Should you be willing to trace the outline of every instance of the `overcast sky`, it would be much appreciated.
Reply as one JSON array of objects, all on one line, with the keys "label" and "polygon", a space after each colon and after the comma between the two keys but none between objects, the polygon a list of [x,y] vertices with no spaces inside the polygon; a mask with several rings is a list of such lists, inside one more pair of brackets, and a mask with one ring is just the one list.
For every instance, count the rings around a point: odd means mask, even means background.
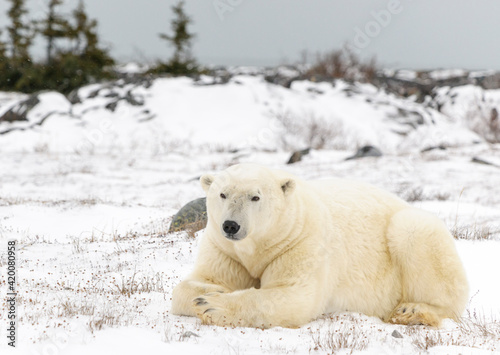
[{"label": "overcast sky", "polygon": [[[186,0],[186,9],[194,22],[191,30],[198,35],[193,48],[195,56],[204,64],[247,65],[272,65],[299,60],[301,51],[307,50],[311,53],[322,52],[341,47],[345,43],[349,43],[363,57],[377,56],[378,62],[388,67],[423,68],[445,68],[456,67],[472,69],[500,69],[500,0],[494,0],[263,0]],[[170,31],[171,7],[177,0],[86,0],[87,9],[90,16],[98,20],[101,38],[111,49],[112,55],[120,61],[143,61],[167,58],[172,52],[156,34]],[[27,0],[33,18],[39,16],[48,0]],[[7,19],[5,13],[8,7],[6,0],[0,0],[0,26],[5,26]],[[77,4],[78,0],[66,0],[66,12]],[[35,51],[39,54],[43,53],[40,44]]]}]

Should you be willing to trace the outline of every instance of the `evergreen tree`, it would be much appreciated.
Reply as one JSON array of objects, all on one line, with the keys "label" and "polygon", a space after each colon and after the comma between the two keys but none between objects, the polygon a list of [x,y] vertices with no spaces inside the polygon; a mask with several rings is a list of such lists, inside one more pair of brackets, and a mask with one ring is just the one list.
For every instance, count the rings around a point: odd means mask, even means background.
[{"label": "evergreen tree", "polygon": [[14,65],[19,66],[31,62],[31,58],[29,54],[29,49],[32,43],[33,36],[31,32],[31,27],[27,24],[23,22],[23,18],[27,13],[25,5],[25,0],[8,0],[11,4],[11,6],[7,13],[11,23],[7,28],[10,40],[10,56]]},{"label": "evergreen tree", "polygon": [[195,34],[188,32],[188,27],[192,22],[191,18],[184,12],[184,1],[180,1],[171,8],[175,16],[171,23],[172,35],[162,33],[158,34],[160,38],[168,42],[168,44],[174,47],[174,53],[172,58],[166,63],[161,63],[151,72],[165,72],[176,75],[190,74],[197,73],[198,71],[197,65],[191,53],[191,47]]},{"label": "evergreen tree", "polygon": [[2,36],[3,34],[1,30],[0,31],[0,65],[5,62],[7,61],[7,47],[6,43],[2,40]]},{"label": "evergreen tree", "polygon": [[39,25],[42,25],[38,32],[47,40],[46,55],[46,65],[52,65],[55,47],[55,40],[60,39],[67,38],[69,30],[70,30],[68,21],[61,16],[61,15],[57,13],[57,9],[63,2],[63,0],[50,0],[48,6],[47,17],[41,21],[39,21]]},{"label": "evergreen tree", "polygon": [[89,20],[87,13],[86,13],[84,4],[82,0],[80,0],[77,8],[73,12],[73,19],[75,24],[71,28],[69,33],[69,37],[74,41],[73,49],[72,49],[74,53],[84,54],[85,48],[89,43],[90,38],[90,45],[96,46],[97,41],[97,36],[96,32],[97,22],[96,20]]},{"label": "evergreen tree", "polygon": [[184,10],[184,1],[181,1],[172,7],[175,17],[170,24],[174,35],[170,35],[163,33],[158,34],[160,38],[165,40],[175,47],[175,51],[172,60],[174,62],[186,62],[192,59],[190,51],[191,49],[191,43],[194,38],[194,34],[190,33],[187,28],[192,21],[187,15]]},{"label": "evergreen tree", "polygon": [[27,77],[27,73],[32,71],[33,65],[29,52],[34,35],[32,27],[24,21],[27,13],[25,5],[25,0],[8,0],[10,4],[7,14],[10,21],[9,25],[6,27],[8,38],[6,45],[6,64],[2,70],[2,89],[13,90],[18,89],[17,85],[22,79]]},{"label": "evergreen tree", "polygon": [[0,85],[3,85],[2,86],[7,84],[9,67],[9,59],[7,56],[7,47],[6,43],[2,40],[2,32],[0,29]]},{"label": "evergreen tree", "polygon": [[107,51],[99,46],[99,40],[97,32],[97,21],[89,18],[85,9],[84,2],[80,0],[78,6],[73,12],[73,19],[72,24],[68,25],[66,36],[72,43],[68,50],[58,52],[58,72],[51,74],[60,77],[61,90],[66,92],[83,85],[96,80],[109,77],[110,73],[106,71],[106,67],[114,64],[114,60],[110,56]]},{"label": "evergreen tree", "polygon": [[69,27],[68,36],[73,42],[71,51],[74,55],[93,63],[101,68],[110,65],[114,64],[114,60],[110,56],[107,51],[99,46],[99,40],[97,30],[98,24],[96,20],[89,19],[84,6],[84,2],[80,0],[77,8],[73,12],[74,25]]},{"label": "evergreen tree", "polygon": [[[8,13],[11,25],[7,27],[8,43],[1,42],[0,34],[0,90],[15,90],[25,92],[34,92],[40,90],[57,90],[63,93],[67,93],[85,84],[106,78],[110,78],[113,74],[106,68],[114,64],[114,60],[110,56],[107,51],[100,46],[97,30],[97,21],[90,19],[86,13],[83,0],[79,1],[78,7],[72,12],[72,18],[66,18],[60,14],[58,10],[64,0],[48,0],[48,9],[45,16],[35,23],[37,28],[23,23],[24,17],[27,13],[25,6],[25,0],[8,0],[11,4]],[[35,34],[46,40],[46,63],[32,63],[28,52]]]}]

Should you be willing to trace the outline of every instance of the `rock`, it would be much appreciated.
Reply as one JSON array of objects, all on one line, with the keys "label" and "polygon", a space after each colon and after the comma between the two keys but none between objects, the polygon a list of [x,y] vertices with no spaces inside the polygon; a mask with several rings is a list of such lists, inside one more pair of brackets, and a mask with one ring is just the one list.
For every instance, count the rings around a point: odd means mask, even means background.
[{"label": "rock", "polygon": [[137,95],[132,94],[132,90],[127,91],[126,97],[121,98],[133,106],[143,106],[144,104],[144,100]]},{"label": "rock", "polygon": [[347,158],[344,160],[349,160],[362,158],[367,157],[379,157],[383,155],[381,151],[377,148],[373,146],[369,145],[363,147],[359,149],[358,150],[355,155]]},{"label": "rock", "polygon": [[112,112],[114,112],[116,108],[118,103],[121,100],[118,100],[111,102],[106,105],[105,108],[111,111]]},{"label": "rock", "polygon": [[310,148],[309,148],[302,150],[293,152],[287,163],[288,164],[292,164],[301,161],[303,156],[308,155],[310,152]]},{"label": "rock", "polygon": [[428,152],[430,151],[439,149],[440,150],[446,150],[447,148],[447,147],[441,144],[441,145],[436,146],[432,146],[425,148],[421,150],[421,153]]},{"label": "rock", "polygon": [[181,231],[189,229],[193,232],[196,232],[206,227],[207,220],[206,209],[206,198],[200,198],[195,200],[191,201],[184,206],[175,214],[173,218],[169,229],[169,233]]},{"label": "rock", "polygon": [[134,96],[131,91],[130,89],[126,94],[125,96],[121,97],[118,96],[113,93],[108,94],[108,95],[104,97],[112,98],[116,99],[105,106],[105,108],[113,112],[115,111],[118,104],[122,100],[133,106],[140,106],[144,105],[144,101],[137,96]]},{"label": "rock", "polygon": [[103,96],[106,98],[117,98],[119,97],[119,93],[115,92],[110,92],[107,94]]},{"label": "rock", "polygon": [[40,101],[37,94],[33,94],[27,99],[18,103],[11,108],[3,114],[0,118],[0,122],[28,121],[27,116],[30,110],[34,108]]},{"label": "rock", "polygon": [[488,90],[500,89],[500,73],[496,73],[492,75],[486,75],[485,77],[481,78],[475,78],[478,79],[478,83],[476,83],[485,89]]},{"label": "rock", "polygon": [[99,88],[93,91],[88,94],[87,99],[96,98],[98,96],[101,89],[102,88]]},{"label": "rock", "polygon": [[200,337],[199,335],[191,331],[188,331],[184,332],[181,336],[181,338],[198,337]]},{"label": "rock", "polygon": [[490,112],[490,123],[492,124],[497,121],[499,116],[497,108],[492,108]]},{"label": "rock", "polygon": [[77,104],[82,103],[82,101],[79,95],[78,90],[79,89],[75,89],[68,94],[66,96],[67,100],[73,105]]},{"label": "rock", "polygon": [[473,157],[471,160],[471,162],[480,164],[487,165],[491,166],[500,167],[500,166],[484,159],[477,157]]},{"label": "rock", "polygon": [[403,338],[402,334],[396,330],[394,330],[391,335],[393,336],[391,337],[398,338]]}]

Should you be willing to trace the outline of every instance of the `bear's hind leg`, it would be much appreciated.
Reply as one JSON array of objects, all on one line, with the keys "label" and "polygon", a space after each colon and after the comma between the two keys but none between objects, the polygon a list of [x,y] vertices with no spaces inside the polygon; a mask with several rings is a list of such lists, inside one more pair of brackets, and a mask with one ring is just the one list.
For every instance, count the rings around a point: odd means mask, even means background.
[{"label": "bear's hind leg", "polygon": [[386,321],[391,323],[407,325],[426,325],[435,327],[439,327],[441,322],[442,317],[438,308],[422,303],[402,303],[397,306]]},{"label": "bear's hind leg", "polygon": [[439,326],[443,318],[459,319],[464,309],[468,298],[468,286],[464,270],[455,247],[453,238],[442,221],[432,214],[413,208],[407,208],[396,213],[391,219],[387,232],[387,239],[392,261],[399,270],[402,290],[400,303],[386,319],[391,322],[403,324],[422,324],[434,326]]}]

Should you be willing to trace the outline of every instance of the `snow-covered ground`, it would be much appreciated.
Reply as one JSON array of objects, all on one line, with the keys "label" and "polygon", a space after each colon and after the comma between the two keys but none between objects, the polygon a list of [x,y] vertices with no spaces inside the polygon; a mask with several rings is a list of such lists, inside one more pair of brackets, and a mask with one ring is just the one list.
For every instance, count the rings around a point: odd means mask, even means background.
[{"label": "snow-covered ground", "polygon": [[[16,354],[255,354],[323,354],[335,352],[380,353],[484,354],[500,351],[500,257],[500,145],[487,143],[481,135],[472,131],[468,120],[478,107],[487,109],[500,106],[500,93],[467,87],[439,91],[434,99],[441,107],[439,112],[430,101],[423,104],[384,93],[372,86],[363,84],[294,82],[290,89],[268,83],[256,76],[239,76],[222,85],[207,77],[197,82],[186,78],[160,79],[144,84],[94,85],[79,90],[80,103],[71,104],[64,96],[52,92],[39,95],[40,102],[24,122],[0,123],[0,143],[0,267],[2,300],[7,298],[7,241],[17,239],[18,314]],[[438,214],[458,238],[457,247],[467,270],[471,287],[470,303],[462,323],[446,322],[443,329],[396,326],[359,314],[346,313],[327,315],[299,329],[228,329],[201,325],[197,319],[170,315],[171,289],[192,269],[201,232],[193,239],[183,232],[167,234],[171,216],[187,202],[203,195],[197,179],[203,172],[216,171],[238,162],[255,162],[287,170],[305,178],[347,177],[369,182],[399,194],[414,205]],[[377,145],[384,153],[383,157],[344,161],[363,144]],[[13,350],[7,346],[7,314],[3,305],[0,311],[0,354]],[[299,163],[285,166],[292,149],[301,149],[311,145],[318,146]],[[0,115],[27,96],[0,93]],[[473,158],[483,159],[494,165],[477,164]],[[448,149],[421,150],[442,145]],[[394,337],[395,329],[403,338]]]}]

